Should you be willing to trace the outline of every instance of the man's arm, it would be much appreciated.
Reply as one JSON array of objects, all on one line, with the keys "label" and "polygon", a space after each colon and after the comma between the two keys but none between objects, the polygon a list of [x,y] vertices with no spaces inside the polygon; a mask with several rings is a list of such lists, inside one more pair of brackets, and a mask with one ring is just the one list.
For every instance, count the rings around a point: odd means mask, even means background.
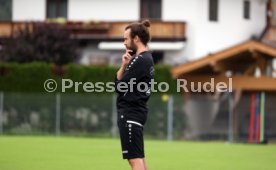
[{"label": "man's arm", "polygon": [[125,68],[126,68],[126,65],[121,65],[120,69],[117,71],[117,80],[121,80],[123,76]]},{"label": "man's arm", "polygon": [[131,59],[131,56],[128,52],[131,50],[126,50],[126,52],[122,57],[122,63],[120,68],[117,72],[117,80],[121,80],[123,76],[124,72],[124,71],[126,68],[128,64]]}]

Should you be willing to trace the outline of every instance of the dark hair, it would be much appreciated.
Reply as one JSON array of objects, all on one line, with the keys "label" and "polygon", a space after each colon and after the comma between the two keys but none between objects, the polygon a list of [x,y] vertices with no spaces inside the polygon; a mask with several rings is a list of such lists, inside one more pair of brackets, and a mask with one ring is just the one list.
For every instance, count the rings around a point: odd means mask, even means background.
[{"label": "dark hair", "polygon": [[130,35],[132,39],[137,35],[140,39],[142,43],[146,46],[147,44],[150,40],[150,34],[148,28],[150,27],[150,23],[149,20],[145,20],[139,23],[137,21],[136,23],[132,23],[125,28],[125,30],[129,29],[131,30]]}]

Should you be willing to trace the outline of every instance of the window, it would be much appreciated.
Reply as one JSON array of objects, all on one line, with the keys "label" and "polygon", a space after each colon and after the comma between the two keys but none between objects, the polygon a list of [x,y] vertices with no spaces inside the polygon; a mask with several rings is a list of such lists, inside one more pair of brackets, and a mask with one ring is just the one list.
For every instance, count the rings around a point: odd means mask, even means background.
[{"label": "window", "polygon": [[47,18],[59,18],[57,17],[67,18],[67,8],[68,0],[47,0]]},{"label": "window", "polygon": [[218,0],[209,0],[209,20],[212,21],[218,21],[218,2],[219,4]]},{"label": "window", "polygon": [[250,1],[246,0],[245,0],[243,5],[244,9],[244,18],[246,19],[250,19]]},{"label": "window", "polygon": [[140,18],[142,19],[146,18],[151,19],[161,19],[161,11],[162,5],[161,1],[163,0],[140,0]]},{"label": "window", "polygon": [[11,21],[12,19],[12,0],[0,0],[0,21]]}]

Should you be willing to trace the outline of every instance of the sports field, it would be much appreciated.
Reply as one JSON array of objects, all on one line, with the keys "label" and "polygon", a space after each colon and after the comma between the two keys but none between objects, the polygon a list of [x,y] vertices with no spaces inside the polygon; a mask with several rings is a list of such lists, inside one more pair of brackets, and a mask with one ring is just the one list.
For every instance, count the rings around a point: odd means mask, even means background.
[{"label": "sports field", "polygon": [[[127,162],[121,159],[119,139],[113,139],[76,138],[70,137],[28,137],[0,136],[0,170],[129,170]],[[271,170],[276,169],[276,144],[264,145],[228,144],[217,142],[186,142],[182,141],[174,142],[146,140],[145,142],[148,165],[150,170],[239,170]]]}]

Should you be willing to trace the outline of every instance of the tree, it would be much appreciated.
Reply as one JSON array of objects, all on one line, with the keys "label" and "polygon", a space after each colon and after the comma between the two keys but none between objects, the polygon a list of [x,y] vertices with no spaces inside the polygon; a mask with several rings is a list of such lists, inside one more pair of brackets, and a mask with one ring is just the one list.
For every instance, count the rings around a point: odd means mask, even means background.
[{"label": "tree", "polygon": [[6,62],[10,62],[27,63],[35,61],[43,61],[51,63],[54,63],[59,66],[72,62],[76,61],[78,58],[77,45],[76,41],[70,38],[70,33],[56,24],[39,24],[35,23],[33,28],[27,27],[16,32],[14,36],[3,40],[3,44],[2,49],[0,52],[0,60]]}]

